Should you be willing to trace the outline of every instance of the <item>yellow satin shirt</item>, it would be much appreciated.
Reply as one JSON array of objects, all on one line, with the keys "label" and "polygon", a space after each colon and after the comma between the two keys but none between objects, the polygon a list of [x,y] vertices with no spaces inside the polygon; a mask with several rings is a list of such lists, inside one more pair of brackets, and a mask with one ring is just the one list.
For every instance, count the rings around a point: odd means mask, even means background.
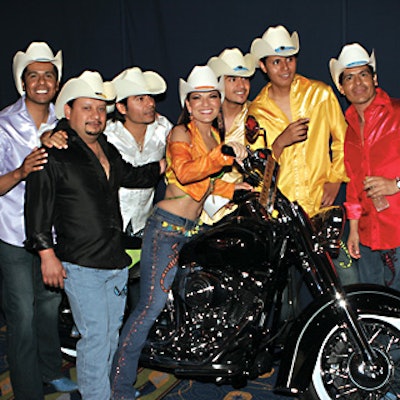
[{"label": "yellow satin shirt", "polygon": [[[344,139],[347,126],[339,103],[331,87],[319,81],[309,79],[297,74],[291,86],[290,101],[293,121],[289,121],[287,117],[273,100],[269,98],[268,93],[271,83],[265,86],[251,104],[248,114],[254,116],[261,127],[266,130],[267,146],[270,150],[275,140],[285,129],[292,122],[302,118],[309,118],[308,137],[304,142],[296,143],[285,148],[278,160],[280,167],[278,185],[281,191],[292,201],[297,201],[311,217],[319,211],[325,182],[348,182],[344,165]],[[261,135],[251,147],[253,150],[265,146],[264,140]]]},{"label": "yellow satin shirt", "polygon": [[[234,141],[245,145],[245,123],[247,118],[248,112],[248,106],[251,102],[248,102],[243,105],[242,109],[238,115],[236,116],[230,129],[225,135],[225,143],[233,142]],[[221,220],[222,218],[231,213],[238,207],[236,206],[229,207],[231,208],[224,207],[219,210],[212,218],[203,210],[200,218],[205,224],[212,225]],[[225,173],[221,179],[226,182],[236,183],[244,181],[242,175],[233,165],[232,171]]]}]

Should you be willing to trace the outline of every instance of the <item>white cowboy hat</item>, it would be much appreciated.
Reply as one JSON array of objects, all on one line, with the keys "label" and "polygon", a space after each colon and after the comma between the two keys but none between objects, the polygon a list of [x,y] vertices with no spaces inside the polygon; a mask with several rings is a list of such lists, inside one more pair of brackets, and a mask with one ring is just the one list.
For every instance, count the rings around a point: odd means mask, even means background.
[{"label": "white cowboy hat", "polygon": [[28,65],[35,62],[51,62],[57,68],[58,72],[58,81],[59,83],[61,78],[62,72],[62,53],[60,49],[55,56],[50,48],[47,43],[43,42],[32,42],[27,49],[26,52],[19,51],[14,55],[13,62],[13,72],[15,84],[18,91],[22,96],[24,93],[21,77],[23,72]]},{"label": "white cowboy hat", "polygon": [[256,61],[253,55],[249,53],[244,56],[241,51],[237,48],[230,49],[225,49],[218,57],[214,57],[210,58],[207,64],[214,72],[217,77],[218,78],[222,76],[228,76],[251,77],[255,72],[256,65]]},{"label": "white cowboy hat", "polygon": [[224,99],[224,84],[222,79],[219,83],[214,71],[208,66],[206,65],[204,66],[195,66],[192,70],[188,77],[187,82],[180,78],[179,83],[179,91],[180,99],[182,107],[184,107],[185,101],[189,93],[194,92],[206,92],[210,91],[215,90],[219,91],[221,95],[221,103]]},{"label": "white cowboy hat", "polygon": [[376,61],[373,49],[372,54],[369,56],[367,51],[358,43],[351,43],[353,44],[348,44],[343,47],[339,56],[338,59],[332,58],[329,63],[329,67],[332,79],[334,82],[338,90],[340,91],[340,87],[339,78],[341,74],[345,69],[350,68],[366,65],[370,65],[373,69],[374,73],[376,72]]},{"label": "white cowboy hat", "polygon": [[261,38],[257,38],[252,42],[250,52],[257,60],[259,60],[267,56],[283,56],[285,57],[297,54],[300,48],[299,43],[299,38],[297,32],[295,31],[290,35],[286,28],[281,25],[274,27],[269,27],[265,32]]},{"label": "white cowboy hat", "polygon": [[107,103],[114,102],[116,96],[114,87],[111,82],[104,82],[100,74],[95,71],[84,71],[79,77],[68,80],[63,86],[57,98],[55,105],[56,118],[60,119],[65,117],[64,110],[64,105],[72,100],[83,97],[107,101]]},{"label": "white cowboy hat", "polygon": [[151,71],[143,71],[137,67],[133,67],[123,71],[112,80],[116,91],[117,96],[116,101],[119,101],[130,96],[141,95],[157,95],[165,92],[167,88],[166,82],[158,73]]}]

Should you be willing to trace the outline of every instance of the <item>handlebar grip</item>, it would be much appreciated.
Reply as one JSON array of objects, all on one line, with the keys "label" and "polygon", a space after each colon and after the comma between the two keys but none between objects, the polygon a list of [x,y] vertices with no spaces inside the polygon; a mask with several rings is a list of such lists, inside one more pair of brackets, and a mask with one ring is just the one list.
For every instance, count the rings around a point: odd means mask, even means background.
[{"label": "handlebar grip", "polygon": [[223,146],[222,144],[221,150],[222,154],[230,156],[235,157],[236,155],[232,147],[228,145],[224,144]]}]

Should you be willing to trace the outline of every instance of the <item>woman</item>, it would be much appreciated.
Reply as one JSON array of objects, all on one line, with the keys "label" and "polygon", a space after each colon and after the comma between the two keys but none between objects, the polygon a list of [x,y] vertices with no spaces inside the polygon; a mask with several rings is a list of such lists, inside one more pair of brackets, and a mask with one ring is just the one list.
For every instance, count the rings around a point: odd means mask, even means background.
[{"label": "woman", "polygon": [[180,93],[181,103],[184,108],[178,124],[170,133],[167,146],[167,158],[168,164],[166,175],[168,182],[164,199],[157,204],[147,222],[142,246],[140,302],[126,322],[120,336],[119,348],[115,356],[113,369],[111,374],[112,400],[135,399],[135,390],[133,386],[136,379],[136,372],[140,355],[149,331],[164,306],[177,269],[178,254],[183,244],[199,231],[198,219],[206,198],[212,193],[231,199],[235,189],[252,189],[247,183],[228,183],[221,180],[218,175],[225,166],[232,165],[235,159],[240,162],[248,155],[244,146],[234,142],[229,144],[234,150],[236,158],[222,154],[220,140],[217,130],[212,126],[220,111],[223,92],[212,70],[206,66],[196,66],[188,77],[188,81],[180,80]]}]

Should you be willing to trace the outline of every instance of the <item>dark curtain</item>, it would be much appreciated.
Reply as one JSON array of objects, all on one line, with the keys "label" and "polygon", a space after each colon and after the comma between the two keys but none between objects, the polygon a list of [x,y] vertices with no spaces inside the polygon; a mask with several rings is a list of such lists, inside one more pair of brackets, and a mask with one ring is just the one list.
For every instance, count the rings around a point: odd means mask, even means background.
[{"label": "dark curtain", "polygon": [[[55,51],[63,49],[64,69],[62,82],[81,73],[85,69],[98,70],[105,79],[110,79],[125,68],[132,66],[155,70],[167,79],[168,91],[158,102],[158,110],[175,122],[180,110],[178,98],[178,78],[186,78],[193,66],[205,64],[210,57],[219,54],[224,48],[239,47],[243,52],[247,52],[253,39],[261,36],[269,25],[284,24],[290,31],[297,30],[300,37],[299,73],[332,84],[327,64],[331,57],[336,57],[343,44],[358,41],[370,51],[374,47],[376,52],[379,84],[393,96],[400,97],[397,62],[400,46],[400,25],[398,21],[400,13],[400,2],[396,0],[334,0],[330,1],[312,0],[289,0],[285,1],[257,0],[204,0],[200,1],[174,0],[98,0],[94,1],[74,0],[9,1],[5,0],[0,15],[0,28],[2,44],[0,52],[0,109],[15,101],[17,97],[11,70],[12,58],[16,51],[25,50],[30,41],[47,41]],[[259,70],[252,81],[251,99],[255,96],[266,81]],[[342,106],[347,106],[341,98]]]}]

